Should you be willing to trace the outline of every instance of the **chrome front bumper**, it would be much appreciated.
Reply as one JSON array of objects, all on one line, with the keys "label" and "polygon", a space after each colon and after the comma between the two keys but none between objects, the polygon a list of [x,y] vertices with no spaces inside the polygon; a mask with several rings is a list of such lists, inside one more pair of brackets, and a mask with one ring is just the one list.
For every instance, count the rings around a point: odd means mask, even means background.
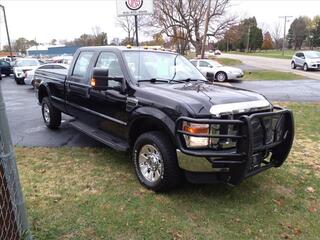
[{"label": "chrome front bumper", "polygon": [[230,168],[215,168],[212,163],[211,163],[204,157],[198,157],[182,153],[180,150],[177,150],[177,155],[179,167],[184,170],[191,172],[215,173],[220,172],[228,172]]}]

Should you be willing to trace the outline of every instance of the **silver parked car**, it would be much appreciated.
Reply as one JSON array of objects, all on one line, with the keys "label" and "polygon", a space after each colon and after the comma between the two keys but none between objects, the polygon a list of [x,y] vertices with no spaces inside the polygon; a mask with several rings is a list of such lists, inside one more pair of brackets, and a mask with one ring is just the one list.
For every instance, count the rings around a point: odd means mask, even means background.
[{"label": "silver parked car", "polygon": [[316,51],[300,51],[302,52],[298,52],[293,56],[291,64],[291,68],[294,69],[297,67],[302,67],[304,71],[308,71],[310,69],[320,70],[320,52]]},{"label": "silver parked car", "polygon": [[243,70],[234,67],[224,66],[217,62],[213,60],[205,59],[193,59],[195,60],[190,60],[191,63],[198,68],[203,75],[209,80],[216,80],[220,82],[222,82],[239,78],[243,78],[244,74]]}]

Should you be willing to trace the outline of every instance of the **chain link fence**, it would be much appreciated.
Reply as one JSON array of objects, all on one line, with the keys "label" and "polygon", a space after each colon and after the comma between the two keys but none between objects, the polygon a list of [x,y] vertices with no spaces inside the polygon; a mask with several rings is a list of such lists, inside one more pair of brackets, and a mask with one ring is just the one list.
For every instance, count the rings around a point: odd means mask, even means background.
[{"label": "chain link fence", "polygon": [[25,239],[30,240],[31,238],[28,228],[23,197],[18,173],[9,128],[3,99],[1,85],[0,87],[0,240],[14,240]]}]

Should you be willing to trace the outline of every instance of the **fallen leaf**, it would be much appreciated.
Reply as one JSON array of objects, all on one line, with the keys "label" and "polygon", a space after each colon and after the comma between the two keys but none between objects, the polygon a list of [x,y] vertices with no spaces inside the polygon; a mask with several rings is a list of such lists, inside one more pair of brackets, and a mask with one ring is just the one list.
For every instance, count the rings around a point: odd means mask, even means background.
[{"label": "fallen leaf", "polygon": [[286,239],[291,239],[290,235],[286,233],[282,233],[281,236],[281,238]]},{"label": "fallen leaf", "polygon": [[310,193],[314,193],[316,191],[313,187],[309,187],[305,190]]},{"label": "fallen leaf", "polygon": [[296,236],[300,236],[302,232],[301,229],[297,228],[295,228],[294,231],[294,235]]},{"label": "fallen leaf", "polygon": [[310,213],[316,213],[317,212],[317,208],[313,207],[309,207],[308,210]]}]

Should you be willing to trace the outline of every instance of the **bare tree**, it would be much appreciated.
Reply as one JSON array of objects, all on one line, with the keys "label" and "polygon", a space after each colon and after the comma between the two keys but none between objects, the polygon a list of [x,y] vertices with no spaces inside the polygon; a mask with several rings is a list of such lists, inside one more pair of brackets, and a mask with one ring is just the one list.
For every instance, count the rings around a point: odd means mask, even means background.
[{"label": "bare tree", "polygon": [[282,34],[283,34],[282,31],[282,26],[280,22],[278,22],[274,24],[273,29],[271,33],[273,39],[275,43],[275,47],[276,49],[280,49],[282,46],[283,37]]},{"label": "bare tree", "polygon": [[127,34],[127,38],[130,44],[133,44],[133,40],[135,32],[135,24],[134,17],[132,16],[126,16],[124,17],[118,17],[117,20],[117,25],[123,29],[126,33]]},{"label": "bare tree", "polygon": [[[208,6],[208,0],[155,0],[154,4],[155,6],[155,12],[152,26],[156,27],[169,37],[179,39],[182,41],[190,42],[196,50],[196,54],[200,54],[204,35],[204,27],[205,17]],[[234,18],[230,19],[226,18],[226,8],[229,6],[230,0],[214,0],[212,3],[209,16],[210,34],[215,37],[222,33],[234,20]]]}]

